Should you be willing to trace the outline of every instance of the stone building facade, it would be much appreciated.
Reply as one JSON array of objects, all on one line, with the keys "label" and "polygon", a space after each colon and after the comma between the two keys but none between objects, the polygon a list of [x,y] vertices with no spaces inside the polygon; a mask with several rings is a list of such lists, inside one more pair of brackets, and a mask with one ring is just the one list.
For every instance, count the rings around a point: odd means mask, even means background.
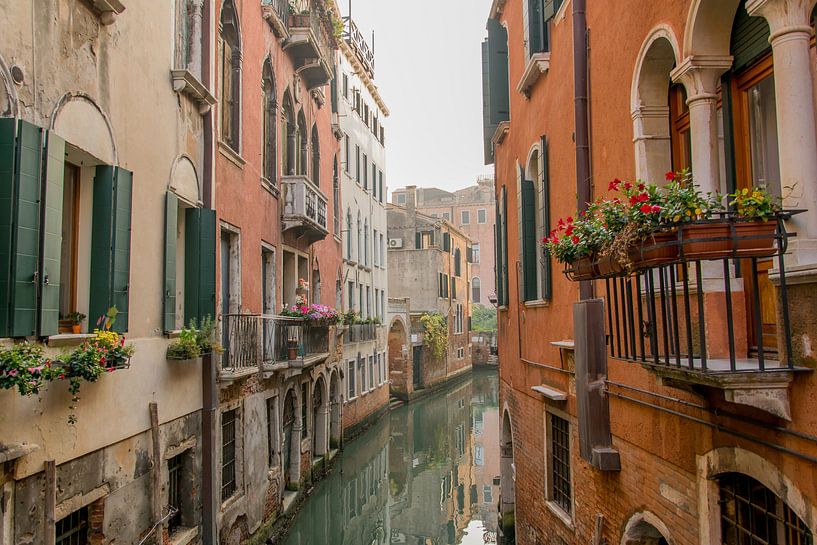
[{"label": "stone building facade", "polygon": [[[496,218],[494,180],[489,178],[479,178],[476,185],[450,192],[434,188],[417,188],[416,193],[417,198],[416,209],[432,217],[445,219],[467,235],[472,240],[471,289],[472,304],[489,306],[496,293],[494,268],[495,264],[495,236],[494,231]],[[409,188],[402,188],[392,191],[392,203],[401,206],[405,205]]]},{"label": "stone building facade", "polygon": [[342,284],[345,296],[342,306],[345,312],[355,312],[359,323],[350,325],[344,346],[345,394],[343,428],[353,432],[368,424],[387,408],[389,399],[387,341],[387,304],[388,298],[386,193],[386,132],[383,122],[390,114],[375,83],[374,57],[372,49],[352,19],[345,18],[345,36],[338,55],[336,88],[341,136],[340,176],[343,201],[340,222],[344,234]]},{"label": "stone building facade", "polygon": [[[814,315],[817,166],[813,0],[669,0],[657,2],[495,1],[491,8],[484,45],[486,154],[497,170],[498,273],[501,434],[501,512],[505,535],[515,534],[516,543],[745,543],[768,539],[781,543],[810,543],[817,528],[817,482],[814,477],[815,454],[814,357],[809,341],[817,332]],[[537,242],[557,221],[576,212],[578,192],[590,200],[609,194],[608,183],[615,178],[663,183],[665,173],[689,167],[703,191],[730,191],[764,183],[781,196],[785,208],[805,210],[785,221],[785,229],[798,235],[789,241],[785,258],[753,267],[749,260],[691,263],[691,285],[684,266],[651,273],[677,279],[668,285],[669,301],[694,301],[700,312],[662,328],[655,323],[670,310],[645,315],[653,292],[649,275],[612,281],[571,282],[552,258],[543,259]],[[627,342],[615,329],[624,326],[619,301],[641,322]],[[682,347],[659,350],[657,360],[644,358],[654,333]],[[587,94],[566,83],[587,77]],[[636,297],[628,300],[622,290],[635,288]],[[580,122],[589,111],[588,131]],[[739,359],[741,372],[728,363]]]},{"label": "stone building facade", "polygon": [[[408,300],[405,304],[410,312],[410,324],[405,324],[405,333],[400,326],[390,328],[390,345],[408,346],[411,341],[410,362],[407,356],[408,349],[390,361],[390,375],[395,377],[391,394],[409,398],[470,370],[472,357],[469,332],[471,311],[470,282],[470,238],[447,221],[419,213],[414,206],[415,193],[411,192],[406,207],[388,205],[389,271],[389,290],[392,298]],[[424,338],[425,327],[421,320],[426,314],[439,314],[444,318],[448,341],[445,358],[437,357]],[[405,392],[394,389],[399,384],[405,384]]]},{"label": "stone building facade", "polygon": [[[202,425],[202,363],[167,361],[167,332],[176,329],[175,319],[165,320],[179,309],[190,319],[215,314],[213,299],[192,300],[175,291],[185,277],[190,291],[214,284],[213,272],[185,259],[184,247],[167,243],[178,239],[191,247],[203,244],[202,229],[213,222],[211,58],[204,35],[212,23],[212,2],[185,1],[183,17],[176,2],[83,2],[57,0],[26,5],[0,2],[0,13],[7,29],[0,38],[0,170],[2,261],[0,284],[3,294],[2,347],[24,340],[43,343],[47,354],[54,358],[90,340],[99,318],[115,305],[120,313],[112,329],[124,334],[135,350],[129,367],[104,374],[96,383],[82,384],[79,401],[72,401],[68,380],[54,381],[37,396],[22,397],[16,390],[1,391],[0,448],[2,497],[0,543],[60,544],[74,535],[92,543],[161,541],[198,543],[206,533]],[[169,201],[184,209],[189,230],[165,232],[165,210]],[[72,312],[88,315],[74,335],[69,317]],[[215,248],[204,246],[198,257],[214,259]],[[177,41],[179,25],[185,25],[185,41]],[[32,288],[14,288],[16,277]]]}]

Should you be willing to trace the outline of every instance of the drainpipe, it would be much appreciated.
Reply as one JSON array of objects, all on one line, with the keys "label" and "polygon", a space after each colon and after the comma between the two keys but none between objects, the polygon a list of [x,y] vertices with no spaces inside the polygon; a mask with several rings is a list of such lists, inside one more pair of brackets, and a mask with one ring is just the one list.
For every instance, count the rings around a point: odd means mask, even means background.
[{"label": "drainpipe", "polygon": [[[589,126],[588,75],[588,55],[586,9],[586,0],[573,0],[572,8],[573,24],[574,89],[575,140],[576,150],[576,175],[578,210],[585,211],[588,203],[592,201],[590,157]],[[583,280],[580,284],[580,300],[592,299],[593,295],[592,282]]]},{"label": "drainpipe", "polygon": [[[211,355],[203,356],[202,383],[202,398],[203,402],[201,423],[202,431],[202,545],[217,545],[216,515],[217,509],[216,482],[216,461],[215,428],[218,399],[216,380],[215,358]],[[213,108],[204,114],[203,125],[204,139],[203,162],[203,203],[206,208],[214,208],[214,153]],[[212,0],[205,0],[202,11],[201,36],[201,72],[202,84],[212,89],[211,73],[213,4]]]}]

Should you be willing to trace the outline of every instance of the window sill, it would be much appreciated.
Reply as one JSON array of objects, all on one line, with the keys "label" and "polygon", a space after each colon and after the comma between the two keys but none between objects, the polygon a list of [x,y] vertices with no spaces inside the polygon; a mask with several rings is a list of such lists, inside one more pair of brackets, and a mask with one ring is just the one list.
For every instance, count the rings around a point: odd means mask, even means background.
[{"label": "window sill", "polygon": [[546,503],[547,508],[569,529],[572,531],[575,531],[575,527],[572,519],[562,508],[552,501],[548,500]]},{"label": "window sill", "polygon": [[545,75],[549,69],[550,53],[548,52],[534,53],[527,62],[522,76],[517,86],[517,91],[529,98],[531,90],[541,76]]},{"label": "window sill", "polygon": [[175,92],[185,94],[198,103],[199,113],[203,115],[210,111],[212,106],[216,104],[216,99],[209,91],[198,79],[193,73],[186,69],[171,70],[173,86]]},{"label": "window sill", "polygon": [[219,139],[218,144],[219,153],[225,157],[239,168],[243,170],[246,161],[241,157],[239,153],[234,150],[230,145],[223,141]]},{"label": "window sill", "polygon": [[274,197],[277,198],[280,196],[280,192],[276,185],[268,179],[264,177],[261,177],[261,187],[269,193]]},{"label": "window sill", "polygon": [[259,372],[257,367],[251,367],[246,369],[236,370],[222,369],[219,374],[218,381],[224,383],[231,383],[253,375]]},{"label": "window sill", "polygon": [[48,337],[47,341],[48,347],[62,347],[79,346],[84,342],[95,337],[95,334],[61,334]]},{"label": "window sill", "polygon": [[527,308],[546,308],[550,306],[550,301],[544,300],[539,299],[539,300],[528,301],[523,304]]},{"label": "window sill", "polygon": [[198,527],[192,528],[181,528],[175,531],[173,535],[171,536],[169,541],[170,545],[188,545],[194,541],[198,536]]}]

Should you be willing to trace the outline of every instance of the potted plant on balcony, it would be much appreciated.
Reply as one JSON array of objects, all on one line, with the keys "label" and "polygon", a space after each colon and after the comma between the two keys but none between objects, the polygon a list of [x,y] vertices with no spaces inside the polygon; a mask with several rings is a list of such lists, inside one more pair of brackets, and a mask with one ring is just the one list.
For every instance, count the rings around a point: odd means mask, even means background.
[{"label": "potted plant on balcony", "polygon": [[71,328],[73,334],[81,334],[81,323],[86,319],[86,315],[77,311],[69,313],[65,318],[71,322]]},{"label": "potted plant on balcony", "polygon": [[201,349],[197,339],[198,335],[198,331],[194,329],[183,328],[179,333],[179,337],[168,345],[166,356],[168,360],[177,361],[187,361],[194,360],[201,356]]},{"label": "potted plant on balcony", "polygon": [[778,217],[782,209],[782,199],[769,193],[765,187],[756,187],[751,189],[745,188],[728,195],[729,204],[734,210],[736,217],[734,227],[736,236],[735,240],[734,251],[739,257],[766,257],[776,254],[775,241],[777,237]]}]

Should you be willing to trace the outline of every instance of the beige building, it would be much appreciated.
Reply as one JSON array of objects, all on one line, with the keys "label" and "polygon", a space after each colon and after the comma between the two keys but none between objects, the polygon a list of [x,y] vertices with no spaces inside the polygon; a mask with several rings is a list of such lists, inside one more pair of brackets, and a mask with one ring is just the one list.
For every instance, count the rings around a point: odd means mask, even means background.
[{"label": "beige building", "polygon": [[[114,305],[120,313],[114,326],[135,349],[129,368],[106,373],[95,383],[82,383],[80,400],[72,402],[67,380],[55,380],[37,396],[23,396],[11,389],[0,391],[0,459],[5,463],[0,474],[0,543],[116,543],[160,542],[164,528],[172,529],[175,543],[195,542],[208,533],[201,506],[213,491],[202,484],[203,419],[201,362],[171,362],[166,359],[167,340],[165,316],[177,304],[186,308],[186,318],[214,315],[214,300],[207,295],[215,283],[202,263],[215,258],[215,247],[206,243],[214,223],[211,202],[211,60],[204,50],[201,30],[211,28],[211,1],[195,0],[184,2],[51,0],[23,3],[2,0],[0,10],[5,29],[0,35],[0,260],[1,335],[4,348],[24,339],[42,343],[52,358],[86,341],[98,318]],[[188,229],[165,231],[166,201],[184,208]],[[70,313],[88,314],[79,334],[70,333]],[[175,301],[176,285],[200,296]]]}]

